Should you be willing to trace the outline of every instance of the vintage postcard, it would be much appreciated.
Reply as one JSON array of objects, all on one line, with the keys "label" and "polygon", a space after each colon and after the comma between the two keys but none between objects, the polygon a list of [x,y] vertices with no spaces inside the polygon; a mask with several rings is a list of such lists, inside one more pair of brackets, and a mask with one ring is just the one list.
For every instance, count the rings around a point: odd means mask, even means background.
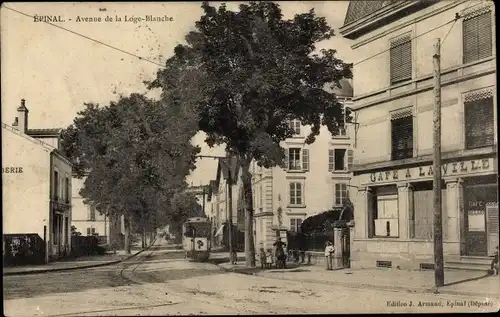
[{"label": "vintage postcard", "polygon": [[152,315],[426,313],[496,312],[500,309],[496,42],[495,3],[481,0],[391,1],[144,2],[2,3],[0,16],[1,68],[3,285],[5,316],[105,316]]}]

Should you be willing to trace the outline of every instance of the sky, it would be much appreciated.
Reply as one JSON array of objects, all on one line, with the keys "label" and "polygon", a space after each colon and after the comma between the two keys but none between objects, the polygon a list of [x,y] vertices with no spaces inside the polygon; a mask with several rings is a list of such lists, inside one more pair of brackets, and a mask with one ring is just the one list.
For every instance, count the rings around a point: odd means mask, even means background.
[{"label": "sky", "polygon": [[[121,94],[146,93],[151,97],[158,97],[158,91],[147,92],[143,81],[153,79],[158,70],[172,54],[175,46],[184,42],[184,36],[194,28],[195,21],[202,15],[201,2],[140,2],[118,3],[114,2],[88,3],[7,3],[3,2],[0,15],[1,68],[1,112],[2,122],[11,125],[17,115],[16,109],[24,97],[29,112],[29,128],[63,128],[69,125],[85,103],[93,102],[105,105],[118,99]],[[348,62],[354,62],[358,60],[350,48],[352,42],[342,37],[337,29],[342,26],[349,1],[298,1],[294,2],[279,2],[285,18],[292,18],[295,14],[306,12],[313,8],[318,16],[324,16],[336,32],[336,36],[329,40],[318,44],[317,48],[332,48],[337,50],[338,56]],[[207,184],[210,179],[215,179],[216,159],[201,159],[187,181],[194,185]],[[224,155],[223,148],[209,148],[204,142],[204,133],[199,133],[192,142],[201,146],[203,155]],[[63,22],[52,23],[67,30],[42,22],[35,22],[34,16],[59,16]],[[169,21],[136,22],[134,18],[148,15],[163,17],[167,15]],[[238,2],[228,2],[228,9],[237,10]],[[116,50],[93,41],[88,38],[113,46],[123,51]],[[95,19],[100,18],[100,22],[85,22],[85,18]],[[87,37],[79,36],[69,31],[78,33]],[[221,4],[214,1],[213,5]]]}]

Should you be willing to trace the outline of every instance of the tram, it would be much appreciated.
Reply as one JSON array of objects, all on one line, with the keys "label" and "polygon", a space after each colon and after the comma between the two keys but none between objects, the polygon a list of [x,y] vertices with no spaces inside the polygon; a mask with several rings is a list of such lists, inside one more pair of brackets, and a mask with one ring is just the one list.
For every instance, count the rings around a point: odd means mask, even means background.
[{"label": "tram", "polygon": [[185,252],[185,256],[193,261],[207,261],[209,257],[211,248],[211,224],[209,219],[204,217],[194,217],[188,219],[183,225],[182,229],[183,237],[183,248]]}]

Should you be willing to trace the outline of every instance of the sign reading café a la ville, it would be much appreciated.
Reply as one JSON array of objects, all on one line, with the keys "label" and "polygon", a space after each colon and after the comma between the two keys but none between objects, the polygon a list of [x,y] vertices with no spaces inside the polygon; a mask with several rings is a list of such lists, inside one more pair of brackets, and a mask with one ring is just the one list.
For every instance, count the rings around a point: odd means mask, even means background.
[{"label": "sign reading caf\u00e9 a la ville", "polygon": [[[363,175],[363,184],[372,184],[398,182],[425,180],[432,180],[433,174],[433,165],[423,166],[376,172]],[[489,172],[494,172],[494,162],[493,158],[486,158],[484,159],[469,160],[463,161],[446,163],[441,165],[441,176],[444,178],[451,176],[464,176],[470,174]]]}]

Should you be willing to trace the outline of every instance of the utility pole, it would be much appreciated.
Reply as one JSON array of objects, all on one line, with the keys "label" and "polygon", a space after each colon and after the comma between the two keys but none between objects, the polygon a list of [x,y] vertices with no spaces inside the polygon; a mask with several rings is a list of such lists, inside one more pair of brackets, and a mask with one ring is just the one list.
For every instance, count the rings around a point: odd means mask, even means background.
[{"label": "utility pole", "polygon": [[232,262],[237,259],[233,259],[233,244],[232,240],[233,230],[233,225],[232,220],[233,214],[232,210],[233,206],[232,201],[232,181],[231,164],[227,164],[228,174],[227,184],[228,188],[228,206],[229,204],[228,213],[228,234],[229,254],[229,258],[232,265]]},{"label": "utility pole", "polygon": [[203,216],[205,216],[205,187],[203,184],[202,195],[202,200],[203,212]]},{"label": "utility pole", "polygon": [[434,45],[433,63],[434,81],[434,100],[433,123],[433,143],[434,147],[433,164],[433,193],[434,199],[433,203],[434,207],[434,230],[433,234],[434,240],[434,250],[435,282],[436,290],[444,285],[443,243],[442,222],[442,203],[441,180],[441,91],[440,56],[440,40],[438,37]]}]

